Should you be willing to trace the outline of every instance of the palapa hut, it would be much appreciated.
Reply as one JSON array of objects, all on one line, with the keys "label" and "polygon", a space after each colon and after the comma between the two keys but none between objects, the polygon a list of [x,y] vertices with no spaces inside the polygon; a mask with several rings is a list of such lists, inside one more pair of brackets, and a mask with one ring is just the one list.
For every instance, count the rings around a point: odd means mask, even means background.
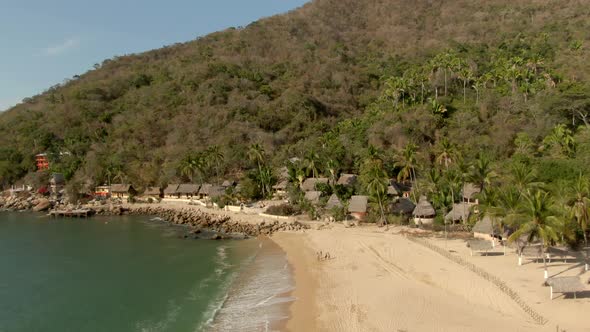
[{"label": "palapa hut", "polygon": [[411,216],[416,206],[409,198],[402,197],[393,202],[390,206],[390,212],[393,214],[402,216],[407,217]]},{"label": "palapa hut", "polygon": [[190,199],[196,196],[199,192],[199,186],[196,184],[180,184],[177,189],[176,193],[179,198],[182,196],[186,196],[186,199]]},{"label": "palapa hut", "polygon": [[210,191],[213,186],[212,184],[204,183],[206,184],[202,184],[198,190],[198,197],[201,199],[205,199],[203,198],[209,197]]},{"label": "palapa hut", "polygon": [[445,216],[445,222],[450,223],[454,223],[467,222],[471,212],[470,211],[471,206],[469,204],[465,203],[454,203],[453,207],[449,213]]},{"label": "palapa hut", "polygon": [[301,187],[302,191],[315,191],[316,189],[316,185],[319,184],[328,184],[329,182],[328,178],[307,178],[303,183]]},{"label": "palapa hut", "polygon": [[494,239],[502,234],[500,229],[499,224],[493,222],[492,218],[486,214],[482,219],[477,222],[472,229],[474,237],[486,240],[494,241]]},{"label": "palapa hut", "polygon": [[180,194],[178,192],[179,184],[168,184],[163,193],[165,198],[171,199],[180,198]]},{"label": "palapa hut", "polygon": [[470,183],[465,183],[462,190],[463,202],[470,204],[478,204],[478,200],[475,195],[480,194],[481,190],[477,185]]},{"label": "palapa hut", "polygon": [[163,191],[161,187],[147,187],[142,196],[146,197],[147,198],[151,198],[157,200],[163,198]]},{"label": "palapa hut", "polygon": [[106,198],[111,196],[111,187],[107,185],[103,185],[101,186],[97,186],[94,190],[94,194],[95,198]]},{"label": "palapa hut", "polygon": [[368,207],[368,196],[363,196],[357,195],[359,196],[352,196],[349,202],[348,212],[356,219],[360,221],[364,220],[366,216]]},{"label": "palapa hut", "polygon": [[396,181],[397,180],[391,179],[390,178],[387,189],[387,194],[390,196],[395,196],[408,198],[410,196],[411,188],[411,187],[405,185]]},{"label": "palapa hut", "polygon": [[211,185],[208,189],[208,191],[207,196],[212,199],[215,198],[217,198],[225,195],[226,189],[227,188],[222,186],[216,185]]},{"label": "palapa hut", "polygon": [[127,199],[130,197],[137,195],[137,191],[134,189],[132,185],[128,184],[112,184],[110,188],[110,193],[112,197],[115,197],[123,199]]},{"label": "palapa hut", "polygon": [[357,181],[358,176],[354,174],[341,174],[337,182],[337,184],[342,185],[347,187],[351,187],[355,185]]},{"label": "palapa hut", "polygon": [[328,200],[325,207],[328,210],[330,210],[334,208],[341,208],[343,207],[342,203],[336,194],[332,194]]},{"label": "palapa hut", "polygon": [[286,192],[288,184],[288,180],[283,180],[278,183],[274,185],[273,186],[272,188],[276,197],[280,198],[286,195],[287,192]]},{"label": "palapa hut", "polygon": [[436,215],[436,212],[434,208],[431,204],[427,199],[426,196],[421,196],[419,201],[413,212],[414,221],[416,225],[429,225],[433,223]]},{"label": "palapa hut", "polygon": [[309,201],[312,205],[318,205],[320,201],[321,193],[320,191],[307,191],[309,192],[305,192],[305,199]]}]

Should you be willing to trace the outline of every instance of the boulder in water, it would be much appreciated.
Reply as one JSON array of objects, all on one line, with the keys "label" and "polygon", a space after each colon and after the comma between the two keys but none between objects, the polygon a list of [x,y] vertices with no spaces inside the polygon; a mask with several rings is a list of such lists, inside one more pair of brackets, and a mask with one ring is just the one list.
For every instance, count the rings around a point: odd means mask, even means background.
[{"label": "boulder in water", "polygon": [[51,204],[49,200],[45,199],[41,199],[37,205],[33,208],[33,211],[38,212],[44,211],[48,210],[51,206]]}]

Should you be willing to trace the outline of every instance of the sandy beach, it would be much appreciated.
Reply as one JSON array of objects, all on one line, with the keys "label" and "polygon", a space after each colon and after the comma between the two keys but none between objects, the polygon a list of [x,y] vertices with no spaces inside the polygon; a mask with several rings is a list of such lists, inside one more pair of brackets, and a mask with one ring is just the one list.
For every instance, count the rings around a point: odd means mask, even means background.
[{"label": "sandy beach", "polygon": [[[311,230],[304,233],[279,233],[271,238],[284,249],[295,272],[296,288],[294,295],[297,299],[291,306],[292,317],[286,326],[289,331],[541,331],[556,331],[556,327],[568,331],[590,331],[590,322],[584,316],[590,309],[590,298],[583,294],[577,299],[559,297],[549,300],[549,289],[542,286],[542,263],[529,263],[518,268],[516,256],[510,249],[506,256],[471,256],[463,240],[427,239],[432,243],[449,250],[502,279],[512,288],[536,311],[543,315],[548,321],[542,325],[538,324],[507,295],[499,290],[495,285],[462,266],[419,244],[412,242],[399,233],[400,228],[393,228],[386,232],[381,228],[370,226],[347,230],[340,225],[334,225],[328,230]],[[570,273],[580,272],[579,265],[553,261],[549,270],[556,274],[559,267]],[[319,250],[330,253],[333,259],[319,262],[314,254]],[[590,274],[581,276],[586,281]]]}]

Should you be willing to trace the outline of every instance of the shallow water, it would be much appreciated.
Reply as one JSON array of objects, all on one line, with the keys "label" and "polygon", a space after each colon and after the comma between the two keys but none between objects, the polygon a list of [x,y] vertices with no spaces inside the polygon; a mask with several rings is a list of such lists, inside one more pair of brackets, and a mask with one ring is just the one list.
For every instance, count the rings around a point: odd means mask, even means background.
[{"label": "shallow water", "polygon": [[290,298],[276,295],[289,290],[292,284],[284,255],[279,249],[261,250],[261,240],[226,241],[190,240],[180,239],[172,227],[159,223],[151,223],[147,217],[98,217],[87,219],[51,219],[36,214],[22,213],[0,213],[0,332],[37,331],[178,331],[264,331],[286,316],[283,303]]}]

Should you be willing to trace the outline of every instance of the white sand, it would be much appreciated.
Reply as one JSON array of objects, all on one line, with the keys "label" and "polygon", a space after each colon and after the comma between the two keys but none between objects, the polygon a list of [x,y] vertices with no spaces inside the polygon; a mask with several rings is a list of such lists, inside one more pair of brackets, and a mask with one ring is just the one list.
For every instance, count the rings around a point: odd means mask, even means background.
[{"label": "white sand", "polygon": [[[549,302],[548,288],[541,287],[543,271],[532,265],[522,267],[537,278],[531,283],[517,269],[515,256],[473,257],[473,261],[502,278],[526,300],[529,305],[550,320],[546,325],[538,325],[511,299],[492,284],[463,267],[420,245],[412,242],[391,230],[387,233],[377,227],[365,227],[354,229],[346,229],[339,225],[334,225],[331,230],[311,231],[291,235],[277,234],[272,238],[286,250],[289,259],[296,271],[303,271],[314,279],[316,286],[308,281],[301,282],[296,274],[296,288],[317,287],[313,293],[307,293],[307,298],[297,297],[300,304],[298,310],[292,310],[294,317],[288,326],[290,331],[302,331],[295,322],[317,319],[315,330],[320,331],[555,331],[557,325],[570,331],[590,330],[590,318],[583,313],[590,311],[590,300],[586,298],[576,300],[559,298]],[[313,254],[293,254],[304,249],[309,252],[328,251],[335,259],[318,263]],[[463,241],[455,240],[456,251],[461,255],[471,257]],[[314,308],[312,312],[305,312],[305,307]],[[491,259],[505,262],[496,265]],[[440,240],[431,240],[440,245]]]}]

